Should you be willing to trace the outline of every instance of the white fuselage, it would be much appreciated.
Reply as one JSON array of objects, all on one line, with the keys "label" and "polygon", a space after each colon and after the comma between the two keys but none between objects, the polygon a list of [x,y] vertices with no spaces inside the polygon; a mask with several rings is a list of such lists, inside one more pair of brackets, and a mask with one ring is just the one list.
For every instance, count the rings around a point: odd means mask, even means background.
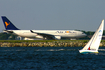
[{"label": "white fuselage", "polygon": [[60,36],[63,38],[78,38],[86,36],[86,34],[84,34],[84,33],[80,31],[70,30],[32,30],[37,33],[32,33],[30,30],[7,30],[9,31],[13,31],[13,33],[19,36],[29,38],[38,38],[36,37],[40,38],[44,38],[42,36],[37,34],[38,33],[51,34],[49,35]]},{"label": "white fuselage", "polygon": [[35,38],[48,39],[60,39],[64,37],[65,38],[78,38],[86,36],[86,34],[84,34],[84,33],[80,31],[70,30],[21,30],[19,29],[11,22],[10,21],[6,16],[2,16],[2,19],[6,30],[4,30],[4,32],[16,34],[16,35],[27,38]]}]

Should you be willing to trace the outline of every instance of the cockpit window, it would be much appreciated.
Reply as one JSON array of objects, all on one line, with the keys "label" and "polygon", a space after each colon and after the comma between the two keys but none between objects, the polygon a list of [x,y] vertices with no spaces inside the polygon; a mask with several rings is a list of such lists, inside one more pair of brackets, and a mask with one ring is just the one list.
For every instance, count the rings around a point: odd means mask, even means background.
[{"label": "cockpit window", "polygon": [[84,34],[86,33],[81,33]]}]

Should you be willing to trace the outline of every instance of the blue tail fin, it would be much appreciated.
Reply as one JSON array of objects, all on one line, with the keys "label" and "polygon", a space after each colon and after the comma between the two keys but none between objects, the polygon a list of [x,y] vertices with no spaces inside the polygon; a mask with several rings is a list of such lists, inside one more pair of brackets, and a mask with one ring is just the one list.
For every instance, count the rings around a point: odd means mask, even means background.
[{"label": "blue tail fin", "polygon": [[5,16],[1,16],[2,19],[5,27],[7,31],[8,30],[20,30],[12,24]]}]

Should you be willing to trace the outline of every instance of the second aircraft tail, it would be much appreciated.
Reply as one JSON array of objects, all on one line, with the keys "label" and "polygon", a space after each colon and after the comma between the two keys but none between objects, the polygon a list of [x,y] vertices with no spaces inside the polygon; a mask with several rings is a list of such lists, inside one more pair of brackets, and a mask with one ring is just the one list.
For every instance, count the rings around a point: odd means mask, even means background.
[{"label": "second aircraft tail", "polygon": [[9,21],[9,19],[4,16],[1,16],[2,19],[6,30],[20,30],[12,24],[13,23]]}]

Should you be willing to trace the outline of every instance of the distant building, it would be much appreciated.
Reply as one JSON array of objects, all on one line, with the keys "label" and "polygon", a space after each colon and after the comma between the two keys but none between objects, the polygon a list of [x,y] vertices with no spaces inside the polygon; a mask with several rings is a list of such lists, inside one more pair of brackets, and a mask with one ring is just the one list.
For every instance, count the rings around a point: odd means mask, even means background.
[{"label": "distant building", "polygon": [[[105,36],[102,36],[102,40],[105,40]],[[90,35],[88,37],[90,38],[94,35]]]},{"label": "distant building", "polygon": [[105,36],[102,36],[102,39],[105,40]]}]

